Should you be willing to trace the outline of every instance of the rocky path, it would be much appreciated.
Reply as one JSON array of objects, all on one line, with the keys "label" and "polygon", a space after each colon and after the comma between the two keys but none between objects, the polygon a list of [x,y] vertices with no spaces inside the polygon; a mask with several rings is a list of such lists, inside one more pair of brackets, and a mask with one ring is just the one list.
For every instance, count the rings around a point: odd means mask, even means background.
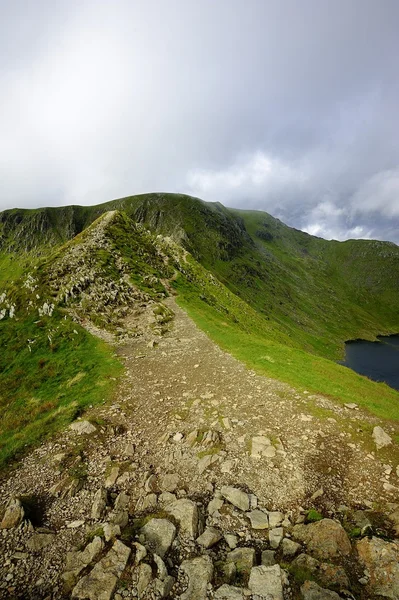
[{"label": "rocky path", "polygon": [[[170,298],[167,302],[175,314],[169,333],[159,338],[148,332],[117,347],[126,369],[113,404],[93,408],[69,430],[34,451],[0,485],[1,515],[11,501],[0,536],[0,597],[35,599],[73,597],[109,600],[115,591],[120,598],[181,597],[185,600],[240,597],[269,598],[372,598],[371,575],[358,570],[358,553],[349,579],[345,572],[339,585],[319,576],[318,581],[342,594],[351,587],[349,595],[319,595],[310,583],[304,592],[284,567],[311,544],[316,533],[303,523],[309,508],[317,508],[324,516],[345,521],[352,527],[388,530],[386,515],[398,520],[398,475],[387,448],[378,451],[363,423],[378,424],[355,408],[338,407],[327,399],[298,392],[281,383],[257,375],[212,343]],[[339,553],[323,556],[308,552],[316,563],[297,566],[308,573],[336,561],[338,555],[352,565],[352,548],[344,530],[339,530]],[[228,553],[239,550],[239,558],[228,560]],[[217,590],[223,585],[234,588],[218,594]],[[324,527],[339,527],[336,519]],[[353,517],[353,508],[361,508],[360,515]],[[293,532],[294,523],[306,530]],[[390,550],[395,563],[397,546]],[[235,564],[220,571],[220,564]],[[394,575],[399,590],[399,572]],[[205,527],[205,539],[198,538]]]}]

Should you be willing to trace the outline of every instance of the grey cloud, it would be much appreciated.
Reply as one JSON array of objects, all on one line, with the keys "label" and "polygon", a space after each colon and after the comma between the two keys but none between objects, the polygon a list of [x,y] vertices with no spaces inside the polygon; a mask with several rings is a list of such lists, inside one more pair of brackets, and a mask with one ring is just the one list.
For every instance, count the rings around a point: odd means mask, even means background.
[{"label": "grey cloud", "polygon": [[148,191],[181,191],[234,206],[264,209],[295,226],[325,237],[375,237],[397,241],[398,207],[399,132],[397,71],[399,6],[396,0],[336,0],[248,0],[201,0],[135,0],[60,2],[22,0],[2,4],[0,10],[0,210],[9,207],[101,202],[119,196]]}]

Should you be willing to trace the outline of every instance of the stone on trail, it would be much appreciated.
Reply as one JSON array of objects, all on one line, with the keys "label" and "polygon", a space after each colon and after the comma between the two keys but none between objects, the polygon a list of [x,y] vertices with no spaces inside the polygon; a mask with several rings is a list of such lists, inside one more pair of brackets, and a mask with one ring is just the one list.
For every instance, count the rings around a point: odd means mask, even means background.
[{"label": "stone on trail", "polygon": [[163,558],[170,548],[175,538],[176,532],[176,528],[169,520],[153,518],[141,529],[141,532],[144,536],[146,540],[151,546],[154,552]]},{"label": "stone on trail", "polygon": [[284,600],[283,594],[282,575],[280,566],[277,564],[272,566],[267,567],[263,565],[257,567],[253,567],[251,570],[248,586],[254,596],[255,595],[265,597],[269,600]]},{"label": "stone on trail", "polygon": [[165,474],[161,480],[160,489],[163,492],[169,492],[171,493],[178,489],[180,480],[179,475],[175,473],[170,473],[172,474]]},{"label": "stone on trail", "polygon": [[158,578],[154,580],[153,586],[156,593],[162,598],[168,597],[171,592],[174,585],[175,581],[174,577],[168,576],[162,580]]},{"label": "stone on trail", "polygon": [[392,439],[380,426],[376,426],[375,428],[374,426],[372,437],[376,445],[377,449],[378,450],[382,448],[391,444],[392,443]]},{"label": "stone on trail", "polygon": [[331,519],[322,519],[320,521],[306,525],[299,524],[294,526],[292,534],[295,539],[306,544],[307,550],[319,560],[327,560],[349,555],[352,549],[351,544],[347,535],[340,523]]},{"label": "stone on trail", "polygon": [[88,434],[94,433],[97,429],[96,428],[93,424],[86,420],[80,420],[74,422],[70,425],[70,429],[74,431],[79,435]]},{"label": "stone on trail", "polygon": [[349,409],[352,410],[359,408],[357,407],[359,406],[355,403],[344,403],[344,406]]},{"label": "stone on trail", "polygon": [[199,474],[203,474],[205,471],[207,469],[213,464],[217,462],[219,458],[217,454],[208,454],[199,459],[197,467],[198,467]]},{"label": "stone on trail", "polygon": [[207,511],[209,515],[213,515],[216,511],[219,511],[222,507],[224,503],[224,501],[220,498],[214,498],[208,503],[207,510]]},{"label": "stone on trail", "polygon": [[284,514],[278,511],[272,511],[268,513],[269,523],[269,527],[272,529],[280,526],[284,518]]},{"label": "stone on trail", "polygon": [[369,583],[370,589],[376,595],[390,598],[395,600],[399,598],[399,545],[394,542],[390,542],[374,537],[370,539],[365,537],[357,543],[357,550],[360,560],[368,570],[370,579]]},{"label": "stone on trail", "polygon": [[264,550],[263,552],[262,550],[261,560],[261,564],[265,566],[271,566],[275,564],[276,564],[275,556],[275,552],[272,550]]},{"label": "stone on trail", "polygon": [[152,580],[152,570],[150,565],[146,563],[141,563],[138,568],[138,573],[137,588],[138,598],[140,599],[144,597],[146,591]]},{"label": "stone on trail", "polygon": [[300,551],[301,547],[299,543],[295,542],[294,541],[287,538],[284,538],[281,545],[282,553],[284,557],[292,557]]},{"label": "stone on trail", "polygon": [[270,458],[274,457],[276,454],[276,449],[272,445],[270,439],[265,436],[256,436],[252,438],[251,445],[251,458],[261,458],[262,456]]},{"label": "stone on trail", "polygon": [[121,535],[121,528],[119,524],[115,524],[105,523],[103,527],[105,541],[107,542]]},{"label": "stone on trail", "polygon": [[278,527],[273,529],[269,530],[269,542],[272,549],[277,549],[280,544],[283,538],[284,532],[282,527]]},{"label": "stone on trail", "polygon": [[199,514],[197,505],[189,499],[183,498],[169,504],[165,505],[165,511],[174,517],[178,522],[180,526],[180,533],[191,538],[197,538],[199,531]]},{"label": "stone on trail", "polygon": [[103,547],[102,539],[98,535],[88,544],[83,551],[68,552],[66,556],[66,568],[65,573],[61,576],[66,586],[66,591],[68,591],[74,586],[79,575],[87,566],[99,557],[102,551]]},{"label": "stone on trail", "polygon": [[251,569],[254,565],[256,560],[255,552],[254,548],[242,547],[244,548],[237,548],[228,553],[226,559],[227,562],[231,562],[235,564],[238,572],[243,573],[249,573]]},{"label": "stone on trail", "polygon": [[206,555],[192,559],[183,561],[180,567],[181,571],[188,577],[188,586],[185,592],[180,596],[181,600],[206,600],[207,594],[207,587],[212,579],[213,573],[213,564],[211,558]]},{"label": "stone on trail", "polygon": [[267,513],[264,512],[258,509],[257,509],[247,513],[247,516],[250,520],[251,524],[251,528],[257,530],[263,530],[269,528],[269,522]]},{"label": "stone on trail", "polygon": [[221,489],[221,493],[224,498],[229,502],[238,508],[243,511],[248,512],[250,507],[250,499],[248,494],[237,488],[229,486],[223,486]]},{"label": "stone on trail", "polygon": [[26,544],[27,547],[30,551],[37,552],[48,546],[54,542],[55,538],[55,534],[49,533],[34,533],[29,539]]},{"label": "stone on trail", "polygon": [[91,513],[91,518],[95,520],[101,520],[105,512],[107,500],[107,492],[103,487],[97,490],[94,496]]},{"label": "stone on trail", "polygon": [[340,596],[336,592],[322,588],[316,583],[312,581],[306,581],[301,587],[301,598],[304,600],[340,600]]},{"label": "stone on trail", "polygon": [[0,525],[0,529],[9,529],[17,527],[23,520],[25,516],[25,512],[21,500],[18,498],[12,498],[7,506],[6,511]]},{"label": "stone on trail", "polygon": [[204,533],[197,538],[196,542],[203,547],[207,549],[210,548],[220,541],[221,538],[223,537],[221,531],[213,527],[209,527],[205,529]]},{"label": "stone on trail", "polygon": [[120,469],[119,466],[115,466],[111,468],[110,472],[105,481],[105,488],[109,488],[113,486],[118,478]]},{"label": "stone on trail", "polygon": [[229,547],[232,550],[236,548],[238,544],[238,536],[234,534],[230,533],[225,533],[224,536],[225,540]]},{"label": "stone on trail", "polygon": [[72,592],[72,598],[77,598],[83,600],[110,600],[114,592],[118,580],[122,574],[127,564],[131,551],[131,549],[118,540],[117,540],[107,554],[94,567],[89,574],[80,579]]}]

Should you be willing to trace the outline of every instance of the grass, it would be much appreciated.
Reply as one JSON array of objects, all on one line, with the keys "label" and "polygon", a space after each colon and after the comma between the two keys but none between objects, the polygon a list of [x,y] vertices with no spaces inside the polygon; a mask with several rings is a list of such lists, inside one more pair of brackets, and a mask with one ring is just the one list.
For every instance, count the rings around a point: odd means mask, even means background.
[{"label": "grass", "polygon": [[[97,404],[110,396],[115,385],[115,380],[121,371],[121,365],[107,345],[90,335],[78,325],[59,312],[50,317],[45,317],[39,320],[33,314],[24,320],[8,319],[0,322],[0,345],[2,349],[0,356],[0,410],[2,415],[0,429],[0,467],[4,467],[8,461],[31,446],[68,424],[89,406]],[[28,339],[34,342],[28,345]]]},{"label": "grass", "polygon": [[191,263],[192,273],[189,285],[183,277],[175,278],[174,285],[178,294],[177,301],[193,319],[217,344],[260,374],[283,381],[300,390],[323,395],[342,404],[353,402],[380,418],[394,421],[398,421],[398,409],[399,393],[385,384],[374,382],[333,361],[302,350],[297,341],[280,333],[273,323],[263,320],[256,311],[221,286],[207,278],[198,265]]}]

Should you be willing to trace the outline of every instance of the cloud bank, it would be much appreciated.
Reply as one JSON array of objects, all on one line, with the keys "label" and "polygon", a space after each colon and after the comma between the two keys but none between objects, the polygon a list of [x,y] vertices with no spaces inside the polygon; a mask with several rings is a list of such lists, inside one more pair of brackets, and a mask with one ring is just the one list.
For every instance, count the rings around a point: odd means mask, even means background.
[{"label": "cloud bank", "polygon": [[266,210],[291,225],[327,238],[370,237],[399,242],[399,122],[397,115],[399,96],[397,57],[399,53],[399,6],[396,0],[336,0],[247,0],[201,0],[132,0],[64,2],[19,0],[0,5],[0,208],[96,203],[127,195],[151,191],[180,191],[235,207]]}]

